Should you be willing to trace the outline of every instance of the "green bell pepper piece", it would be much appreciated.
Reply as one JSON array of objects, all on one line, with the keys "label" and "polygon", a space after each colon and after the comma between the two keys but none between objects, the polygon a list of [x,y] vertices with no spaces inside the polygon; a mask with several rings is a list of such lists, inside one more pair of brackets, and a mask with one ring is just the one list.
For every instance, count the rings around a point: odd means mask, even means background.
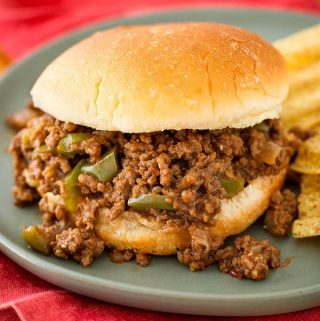
[{"label": "green bell pepper piece", "polygon": [[136,198],[131,197],[128,201],[128,206],[140,209],[153,208],[168,210],[174,210],[173,205],[171,204],[166,201],[166,196],[164,195],[150,194],[146,194],[140,196]]},{"label": "green bell pepper piece", "polygon": [[116,154],[116,148],[113,148],[108,152],[96,163],[92,165],[86,165],[81,168],[82,173],[89,174],[95,176],[99,181],[103,182],[107,182],[111,180],[117,175],[118,171],[117,161]]},{"label": "green bell pepper piece", "polygon": [[80,160],[77,164],[67,176],[63,179],[64,189],[64,195],[62,195],[64,200],[66,209],[71,212],[74,212],[77,208],[78,203],[81,195],[80,190],[80,188],[78,184],[78,176],[80,175],[81,171],[81,167],[86,163],[85,160]]},{"label": "green bell pepper piece", "polygon": [[43,254],[48,255],[50,252],[48,241],[43,235],[38,226],[34,225],[28,227],[24,226],[22,229],[22,237],[25,242],[33,249]]},{"label": "green bell pepper piece", "polygon": [[244,187],[244,180],[242,179],[235,179],[225,178],[221,178],[219,179],[221,186],[225,189],[228,198],[231,198],[239,193]]},{"label": "green bell pepper piece", "polygon": [[69,157],[74,157],[79,151],[73,149],[72,147],[74,144],[78,144],[87,139],[91,138],[92,134],[84,132],[78,132],[80,133],[76,133],[68,134],[61,139],[58,144],[57,149],[58,153],[62,154]]},{"label": "green bell pepper piece", "polygon": [[265,121],[262,121],[262,122],[255,125],[254,128],[259,131],[261,131],[268,132],[269,130],[269,128]]},{"label": "green bell pepper piece", "polygon": [[33,158],[37,156],[36,155],[43,153],[53,152],[52,151],[47,145],[43,145],[39,146],[40,147],[34,149],[32,153],[32,156]]}]

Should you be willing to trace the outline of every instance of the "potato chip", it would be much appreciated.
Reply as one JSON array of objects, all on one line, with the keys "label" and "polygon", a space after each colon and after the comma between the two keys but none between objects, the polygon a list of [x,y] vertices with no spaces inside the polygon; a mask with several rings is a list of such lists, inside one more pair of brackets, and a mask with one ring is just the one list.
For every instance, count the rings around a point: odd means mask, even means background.
[{"label": "potato chip", "polygon": [[282,39],[275,42],[274,45],[281,53],[284,57],[288,65],[289,70],[295,70],[300,69],[320,59],[320,24],[307,29],[306,29]]},{"label": "potato chip", "polygon": [[295,238],[301,238],[315,236],[320,235],[320,175],[302,175],[301,186],[301,193],[298,198],[298,207],[299,219],[293,222],[293,226],[292,233]]},{"label": "potato chip", "polygon": [[302,175],[301,180],[301,193],[305,193],[307,194],[315,192],[320,192],[320,175]]},{"label": "potato chip", "polygon": [[286,117],[282,116],[282,119],[286,128],[289,129],[293,127],[298,126],[304,129],[307,129],[320,128],[320,110],[318,110],[318,111],[307,114],[299,115],[292,117]]},{"label": "potato chip", "polygon": [[320,123],[318,124],[317,124],[313,126],[312,125],[312,129],[317,133],[320,133]]},{"label": "potato chip", "polygon": [[288,97],[283,106],[282,117],[286,123],[293,123],[295,124],[300,121],[302,116],[310,118],[306,122],[312,125],[320,121],[320,59],[318,62],[314,63],[306,68],[301,70],[292,72],[289,74],[290,88]]},{"label": "potato chip", "polygon": [[295,238],[301,238],[315,236],[320,235],[320,175],[302,175],[301,182],[301,193],[298,198],[298,207],[299,219],[293,222],[293,226],[292,233]]},{"label": "potato chip", "polygon": [[0,74],[3,73],[5,69],[6,69],[10,62],[7,56],[0,50]]},{"label": "potato chip", "polygon": [[320,134],[312,137],[305,141],[300,147],[298,151],[298,154],[294,162],[291,166],[291,169],[300,173],[307,174],[320,174]]},{"label": "potato chip", "polygon": [[293,224],[292,233],[294,238],[303,238],[316,236],[320,235],[320,217],[313,217],[309,218],[306,218],[295,220]]},{"label": "potato chip", "polygon": [[306,66],[302,69],[294,71],[289,72],[289,82],[290,92],[289,96],[294,95],[300,92],[301,91],[309,91],[317,87],[320,91],[319,85],[320,81],[320,60],[317,61],[307,66]]},{"label": "potato chip", "polygon": [[291,166],[293,170],[303,174],[301,180],[301,193],[298,198],[298,206],[299,218],[293,224],[292,234],[296,238],[301,238],[315,236],[320,234],[320,24],[280,40],[274,43],[275,47],[279,50],[284,57],[288,65],[289,71],[289,92],[288,97],[283,106],[283,110],[281,116],[287,129],[296,126],[306,129],[312,128],[319,132],[317,135],[304,142],[298,150],[298,154],[294,162]]},{"label": "potato chip", "polygon": [[[299,95],[297,94],[289,96],[287,100],[285,101],[283,105],[282,118],[285,120],[289,120],[293,118],[297,118],[315,112],[320,112],[320,81],[318,87],[312,91],[301,92]],[[315,120],[320,121],[320,117]]]},{"label": "potato chip", "polygon": [[298,202],[299,204],[298,206],[299,218],[312,217],[318,217],[319,221],[320,219],[320,192],[312,192],[310,193],[301,193],[298,198]]},{"label": "potato chip", "polygon": [[320,128],[320,24],[319,24],[277,41],[273,44],[281,53],[284,57],[289,68],[289,92],[287,100],[283,105],[283,110],[281,114],[285,127],[289,129],[295,126],[299,126],[305,129],[315,127]]}]

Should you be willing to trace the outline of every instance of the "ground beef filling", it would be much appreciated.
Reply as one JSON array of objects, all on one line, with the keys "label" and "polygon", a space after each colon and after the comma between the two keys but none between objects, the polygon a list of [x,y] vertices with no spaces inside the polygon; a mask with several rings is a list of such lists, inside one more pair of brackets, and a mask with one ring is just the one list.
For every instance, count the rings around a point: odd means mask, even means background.
[{"label": "ground beef filling", "polygon": [[[150,193],[164,195],[168,203],[172,204],[174,210],[149,209],[147,213],[168,227],[187,224],[191,227],[199,227],[203,224],[211,224],[216,214],[220,211],[222,199],[228,196],[226,191],[221,184],[221,179],[242,180],[245,186],[259,176],[278,174],[285,165],[290,148],[279,121],[275,120],[265,121],[262,127],[252,127],[244,129],[202,130],[187,130],[134,134],[99,131],[69,123],[60,122],[47,114],[31,118],[25,128],[21,129],[14,137],[11,146],[11,151],[14,157],[15,175],[14,197],[17,205],[24,205],[40,200],[40,209],[42,213],[42,230],[50,241],[50,245],[55,254],[60,257],[73,257],[84,265],[90,264],[93,258],[103,252],[103,243],[94,233],[95,215],[100,208],[109,208],[111,221],[128,208],[128,198]],[[81,195],[78,210],[83,214],[71,222],[61,195],[61,181],[75,166],[82,159],[95,164],[104,153],[116,146],[119,171],[111,181],[105,183],[90,175],[82,173],[78,177]],[[204,249],[199,246],[189,249],[179,249],[179,260],[195,270],[202,269],[213,262],[213,253],[220,241],[212,240],[213,247]],[[57,153],[58,142],[67,134],[80,132],[91,133],[90,137],[72,146],[76,152],[72,157]],[[137,261],[144,265],[148,264],[149,258],[139,253],[135,253]],[[115,261],[122,257],[125,262],[132,255],[114,252]],[[46,150],[39,153],[39,147],[46,145]]]},{"label": "ground beef filling", "polygon": [[286,189],[282,191],[278,191],[272,195],[270,204],[268,209],[265,214],[264,219],[264,226],[267,231],[274,235],[279,236],[284,236],[289,234],[293,220],[297,214],[297,207],[298,205],[296,196],[290,189]]},{"label": "ground beef filling", "polygon": [[280,266],[280,251],[266,240],[260,241],[255,239],[248,235],[236,238],[233,246],[229,246],[223,249],[218,250],[215,255],[215,259],[218,263],[219,269],[223,272],[237,278],[247,278],[255,280],[260,280],[266,277],[269,270]]}]

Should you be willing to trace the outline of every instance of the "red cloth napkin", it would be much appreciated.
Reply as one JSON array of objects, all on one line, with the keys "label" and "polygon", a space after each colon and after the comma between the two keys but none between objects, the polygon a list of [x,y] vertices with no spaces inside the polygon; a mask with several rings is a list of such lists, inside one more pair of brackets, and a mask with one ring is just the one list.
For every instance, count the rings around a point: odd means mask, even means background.
[{"label": "red cloth napkin", "polygon": [[221,321],[300,321],[306,320],[317,321],[320,319],[320,307],[296,313],[276,316],[239,318],[209,317],[181,315],[140,310],[101,302],[91,299],[86,298],[58,288],[34,276],[20,267],[10,260],[0,252],[0,321],[7,321],[17,320],[26,321],[107,321],[118,321],[122,320],[129,321],[176,321],[180,320],[189,321],[206,321],[210,320]]},{"label": "red cloth napkin", "polygon": [[[261,1],[253,0],[244,0],[240,1],[230,0],[203,1],[189,0],[157,0],[153,2],[149,0],[124,0],[120,1],[86,0],[45,0],[0,0],[0,46],[14,59],[18,59],[29,51],[67,30],[83,25],[98,19],[135,14],[160,9],[206,5],[234,6],[245,5],[306,11],[320,14],[320,0],[265,0]],[[246,320],[251,321],[261,320],[280,321],[301,321],[305,320],[316,321],[320,320],[320,307],[300,312],[283,315],[268,317],[233,318],[188,316],[146,311],[104,303],[77,295],[49,284],[30,274],[18,266],[0,252],[0,321],[10,321],[14,320],[29,321],[71,321],[76,320],[95,321],[106,320],[110,321],[131,320],[147,321],[178,320],[196,320],[203,321],[207,320],[226,321]]]},{"label": "red cloth napkin", "polygon": [[320,0],[210,0],[122,0],[118,1],[110,0],[48,0],[44,1],[40,0],[0,0],[0,45],[11,57],[15,59],[20,57],[31,49],[44,43],[53,37],[73,28],[85,25],[93,21],[100,19],[138,14],[150,11],[172,8],[184,8],[194,6],[210,6],[210,5],[234,7],[243,5],[256,7],[261,6],[274,9],[278,8],[283,9],[298,10],[306,12],[316,13],[320,13]]}]

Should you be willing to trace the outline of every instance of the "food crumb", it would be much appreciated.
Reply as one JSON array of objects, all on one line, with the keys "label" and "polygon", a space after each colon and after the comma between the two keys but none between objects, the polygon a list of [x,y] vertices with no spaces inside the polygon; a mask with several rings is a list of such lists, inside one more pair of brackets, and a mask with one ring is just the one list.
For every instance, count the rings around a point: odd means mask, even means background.
[{"label": "food crumb", "polygon": [[248,235],[235,238],[234,246],[228,246],[217,251],[215,257],[220,271],[228,274],[233,277],[241,279],[248,278],[246,279],[259,280],[264,279],[267,275],[270,269],[272,269],[280,267],[280,250],[270,244],[270,242],[266,240],[257,240]]}]

